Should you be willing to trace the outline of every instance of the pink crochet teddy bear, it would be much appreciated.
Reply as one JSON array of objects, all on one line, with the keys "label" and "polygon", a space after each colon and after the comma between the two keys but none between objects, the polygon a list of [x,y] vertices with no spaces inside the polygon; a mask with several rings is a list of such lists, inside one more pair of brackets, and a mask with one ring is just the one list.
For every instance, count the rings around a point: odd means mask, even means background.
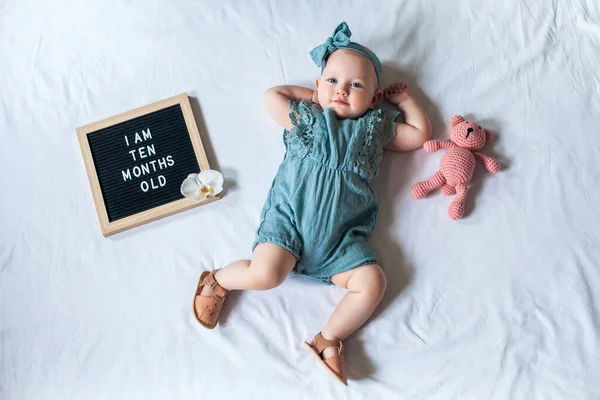
[{"label": "pink crochet teddy bear", "polygon": [[424,149],[428,152],[435,152],[441,148],[449,149],[440,161],[440,169],[428,180],[414,184],[410,192],[414,199],[424,198],[432,190],[441,186],[442,193],[447,196],[457,194],[448,209],[448,216],[455,221],[463,217],[468,184],[472,178],[477,158],[481,160],[488,171],[496,173],[502,168],[497,160],[477,152],[493,139],[493,133],[483,128],[474,121],[467,121],[461,116],[456,115],[451,120],[451,141],[441,141],[431,140],[424,143]]}]

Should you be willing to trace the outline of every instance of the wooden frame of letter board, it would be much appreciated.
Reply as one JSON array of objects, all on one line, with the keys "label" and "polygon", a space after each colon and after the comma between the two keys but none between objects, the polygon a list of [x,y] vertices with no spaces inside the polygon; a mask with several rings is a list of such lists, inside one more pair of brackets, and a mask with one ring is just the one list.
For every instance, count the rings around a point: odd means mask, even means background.
[{"label": "wooden frame of letter board", "polygon": [[170,215],[218,200],[220,196],[208,197],[204,202],[198,202],[185,198],[168,203],[109,223],[108,216],[87,137],[90,133],[175,105],[180,105],[197,160],[201,171],[210,169],[193,114],[187,93],[183,93],[176,96],[129,111],[76,129],[98,217],[102,233],[106,237]]}]

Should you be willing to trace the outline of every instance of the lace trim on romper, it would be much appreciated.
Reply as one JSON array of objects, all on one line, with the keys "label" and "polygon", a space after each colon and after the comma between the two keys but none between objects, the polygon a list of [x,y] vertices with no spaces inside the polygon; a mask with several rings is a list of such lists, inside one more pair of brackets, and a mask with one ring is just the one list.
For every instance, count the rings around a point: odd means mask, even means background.
[{"label": "lace trim on romper", "polygon": [[397,110],[384,112],[381,108],[369,111],[366,123],[366,130],[360,134],[363,135],[361,145],[356,148],[354,156],[353,169],[364,179],[371,181],[376,177],[383,155],[383,148],[395,135],[394,123],[396,119],[401,113]]},{"label": "lace trim on romper", "polygon": [[303,157],[309,154],[312,148],[314,139],[314,135],[312,127],[314,123],[315,119],[311,109],[313,103],[308,103],[305,101],[293,102],[295,101],[289,101],[290,111],[289,117],[294,127],[290,130],[285,129],[283,138],[286,148],[293,153]]},{"label": "lace trim on romper", "polygon": [[[362,136],[360,144],[352,149],[352,164],[347,167],[369,182],[376,178],[383,155],[383,148],[395,135],[395,129],[394,125],[397,117],[402,113],[398,110],[385,111],[381,109],[372,109],[367,112],[362,122],[364,129],[359,129],[354,134]],[[304,158],[311,153],[315,137],[314,128],[316,118],[314,114],[317,108],[322,111],[316,103],[304,101],[289,101],[290,111],[289,116],[294,128],[284,130],[283,140],[286,147],[290,153]]]}]

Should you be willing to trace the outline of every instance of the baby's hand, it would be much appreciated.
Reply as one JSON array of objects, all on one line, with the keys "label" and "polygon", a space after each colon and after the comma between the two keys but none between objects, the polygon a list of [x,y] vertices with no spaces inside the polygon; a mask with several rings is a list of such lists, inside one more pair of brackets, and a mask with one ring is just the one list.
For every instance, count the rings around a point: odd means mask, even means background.
[{"label": "baby's hand", "polygon": [[383,91],[385,97],[388,101],[397,106],[404,101],[411,97],[410,90],[405,82],[400,82],[398,83],[393,83],[387,88]]}]

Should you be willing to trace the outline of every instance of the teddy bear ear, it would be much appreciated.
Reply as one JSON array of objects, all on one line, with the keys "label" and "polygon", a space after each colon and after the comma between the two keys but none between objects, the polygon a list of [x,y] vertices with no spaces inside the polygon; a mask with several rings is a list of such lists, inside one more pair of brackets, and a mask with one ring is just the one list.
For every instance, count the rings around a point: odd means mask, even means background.
[{"label": "teddy bear ear", "polygon": [[494,136],[494,135],[490,130],[484,129],[485,134],[486,138],[486,143],[487,143],[491,142]]},{"label": "teddy bear ear", "polygon": [[451,127],[453,127],[460,123],[465,121],[465,120],[462,116],[458,115],[456,115],[452,117],[451,122]]}]

